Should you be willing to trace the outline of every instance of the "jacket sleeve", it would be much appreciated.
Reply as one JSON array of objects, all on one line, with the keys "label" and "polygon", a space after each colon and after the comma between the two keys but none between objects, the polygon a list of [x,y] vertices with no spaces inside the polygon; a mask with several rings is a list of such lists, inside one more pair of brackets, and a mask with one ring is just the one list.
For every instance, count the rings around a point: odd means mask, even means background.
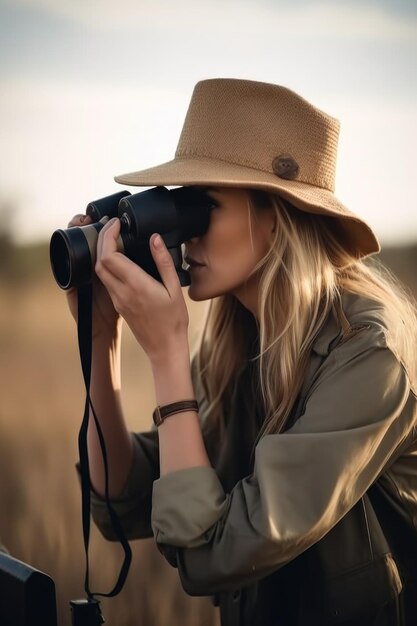
[{"label": "jacket sleeve", "polygon": [[[111,504],[119,518],[128,539],[134,539],[145,538],[153,536],[151,524],[152,492],[153,483],[160,476],[159,461],[159,444],[157,428],[153,427],[150,431],[132,434],[133,442],[133,457],[131,469],[124,487],[118,498],[111,498]],[[93,520],[105,538],[109,540],[117,540],[112,525],[105,499],[92,489],[91,494],[91,509]],[[191,369],[196,397],[204,414],[205,396],[197,375],[196,362],[194,357],[191,364]],[[206,437],[206,446],[210,443]],[[79,464],[77,468],[79,473]]]},{"label": "jacket sleeve", "polygon": [[[366,329],[334,349],[321,365],[314,383],[307,396],[303,414],[286,433],[265,435],[256,446],[254,473],[238,483],[230,494],[225,494],[213,468],[193,468],[168,474],[155,482],[153,494],[152,523],[156,539],[173,564],[174,554],[185,591],[194,595],[204,595],[240,588],[272,572],[293,559],[324,536],[357,502],[388,464],[396,450],[406,438],[416,416],[415,399],[410,392],[409,380],[402,364],[388,347],[383,329],[374,328]],[[164,548],[166,544],[177,547],[175,551]]]},{"label": "jacket sleeve", "polygon": [[[152,537],[151,519],[152,491],[152,483],[159,475],[159,458],[158,435],[156,429],[145,433],[132,435],[134,450],[132,465],[125,487],[119,497],[110,501],[121,522],[128,539]],[[92,489],[91,494],[91,508],[93,520],[106,538],[110,540],[116,540],[105,500]]]}]

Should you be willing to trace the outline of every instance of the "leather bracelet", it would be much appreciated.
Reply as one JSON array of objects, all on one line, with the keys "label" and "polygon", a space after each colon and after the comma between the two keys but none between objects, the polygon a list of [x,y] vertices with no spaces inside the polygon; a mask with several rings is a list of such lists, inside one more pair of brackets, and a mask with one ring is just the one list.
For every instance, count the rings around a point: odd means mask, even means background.
[{"label": "leather bracelet", "polygon": [[177,413],[189,411],[194,411],[198,412],[199,407],[196,400],[186,400],[172,403],[162,406],[157,406],[153,412],[153,418],[154,424],[158,427],[163,423],[166,418]]}]

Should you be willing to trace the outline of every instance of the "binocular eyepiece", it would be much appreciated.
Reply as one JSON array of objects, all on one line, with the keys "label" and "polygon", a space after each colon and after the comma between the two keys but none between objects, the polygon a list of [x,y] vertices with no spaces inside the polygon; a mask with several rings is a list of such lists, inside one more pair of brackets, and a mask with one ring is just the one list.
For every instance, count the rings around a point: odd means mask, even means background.
[{"label": "binocular eyepiece", "polygon": [[182,187],[172,190],[162,187],[156,187],[133,195],[125,190],[89,203],[85,213],[91,217],[93,223],[86,226],[55,230],[50,241],[50,258],[52,270],[57,284],[63,289],[78,287],[91,281],[93,275],[96,258],[96,248],[99,231],[104,227],[103,217],[119,217],[121,225],[117,246],[120,251],[155,278],[162,281],[152,257],[149,246],[149,238],[155,231],[161,235],[173,259],[182,286],[191,284],[189,274],[183,267],[181,244],[194,237],[203,235],[207,231],[210,220],[210,214],[216,203],[204,190],[192,187]]}]

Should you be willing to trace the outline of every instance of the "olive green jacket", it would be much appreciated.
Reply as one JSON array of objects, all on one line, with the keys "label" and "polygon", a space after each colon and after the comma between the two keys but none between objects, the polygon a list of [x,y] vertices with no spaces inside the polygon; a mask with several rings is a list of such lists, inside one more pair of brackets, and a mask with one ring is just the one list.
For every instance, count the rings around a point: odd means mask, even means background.
[{"label": "olive green jacket", "polygon": [[[213,467],[199,467],[177,471],[160,478],[156,430],[134,436],[135,454],[130,476],[121,497],[113,502],[130,538],[154,536],[162,550],[179,570],[184,589],[194,595],[217,594],[223,604],[222,595],[246,588],[280,570],[290,573],[289,563],[301,562],[298,556],[321,544],[321,540],[361,503],[362,514],[367,526],[369,514],[361,498],[376,481],[403,512],[417,533],[417,419],[416,381],[412,380],[384,323],[382,312],[374,303],[362,297],[349,294],[343,296],[342,314],[332,311],[313,344],[307,375],[288,427],[283,433],[265,435],[251,451],[263,420],[262,407],[256,387],[256,369],[248,362],[236,375],[234,391],[226,421],[226,436],[214,445],[203,423],[203,429]],[[104,535],[110,539],[114,537],[104,501],[93,493],[93,517]],[[229,617],[229,609],[223,608],[223,624],[258,623]],[[392,586],[399,592],[401,585],[394,565],[388,564]],[[357,566],[347,558],[340,566],[344,572]],[[204,416],[204,398],[195,380],[196,391]],[[245,610],[240,599],[240,611]]]}]

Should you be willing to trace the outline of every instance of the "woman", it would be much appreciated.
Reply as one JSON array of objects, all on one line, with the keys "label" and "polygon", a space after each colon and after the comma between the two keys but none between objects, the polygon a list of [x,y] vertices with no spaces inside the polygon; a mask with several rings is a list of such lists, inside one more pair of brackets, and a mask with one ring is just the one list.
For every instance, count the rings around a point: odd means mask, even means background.
[{"label": "woman", "polygon": [[[403,624],[416,607],[412,544],[417,516],[416,316],[412,303],[385,277],[362,260],[380,247],[370,228],[337,200],[333,193],[339,123],[286,88],[251,81],[215,79],[196,84],[174,160],[154,168],[117,177],[116,181],[130,185],[192,185],[205,188],[215,203],[206,234],[184,242],[191,273],[190,299],[211,301],[199,348],[190,365],[187,310],[172,259],[157,233],[150,238],[150,248],[164,284],[158,283],[116,250],[119,220],[108,221],[98,239],[95,294],[92,398],[105,437],[110,471],[110,495],[130,538],[154,536],[161,550],[178,570],[187,593],[213,596],[220,609],[222,625]],[[155,384],[157,430],[133,436],[126,428],[120,403],[120,324],[123,317],[150,360]],[[89,449],[95,520],[106,537],[113,538],[103,498],[104,482],[101,454],[94,425],[89,428]],[[76,216],[70,224],[87,223],[88,218]]]}]

